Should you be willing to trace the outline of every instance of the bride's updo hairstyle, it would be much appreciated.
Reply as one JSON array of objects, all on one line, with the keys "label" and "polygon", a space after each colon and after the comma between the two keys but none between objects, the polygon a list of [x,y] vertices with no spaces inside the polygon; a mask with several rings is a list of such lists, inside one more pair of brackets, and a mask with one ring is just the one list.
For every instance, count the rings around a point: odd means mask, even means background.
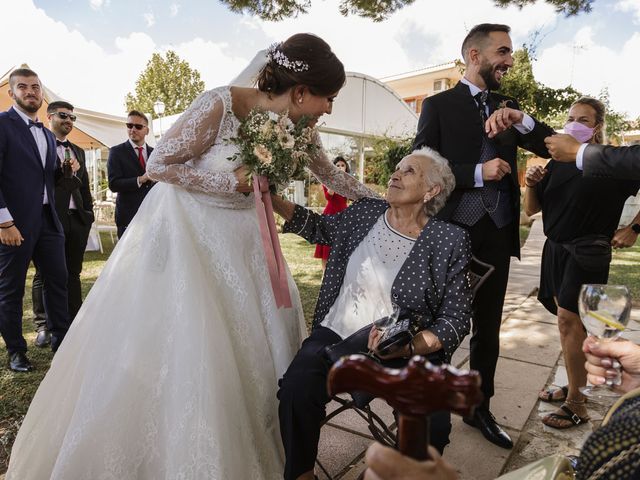
[{"label": "bride's updo hairstyle", "polygon": [[322,96],[332,95],[340,90],[344,85],[346,78],[343,64],[332,51],[329,45],[319,37],[311,34],[301,33],[292,36],[284,42],[272,45],[267,51],[268,61],[259,74],[257,81],[258,90],[275,95],[280,95],[296,85],[305,85],[313,95]]}]

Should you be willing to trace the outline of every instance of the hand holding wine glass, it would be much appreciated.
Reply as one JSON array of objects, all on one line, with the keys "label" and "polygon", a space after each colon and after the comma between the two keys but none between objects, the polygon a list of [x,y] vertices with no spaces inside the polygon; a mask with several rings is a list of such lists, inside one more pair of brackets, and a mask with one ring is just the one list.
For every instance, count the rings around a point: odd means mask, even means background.
[{"label": "hand holding wine glass", "polygon": [[391,312],[382,300],[379,300],[375,309],[377,318],[373,322],[373,327],[370,333],[368,343],[369,353],[373,354],[380,340],[383,336],[386,330],[396,323],[398,320],[400,312],[400,307],[394,303],[391,304]]},{"label": "hand holding wine glass", "polygon": [[[626,286],[618,285],[607,285],[585,284],[581,289],[579,296],[579,310],[582,321],[589,335],[595,337],[597,342],[609,342],[618,338],[625,329],[630,317],[631,305],[631,296]],[[620,384],[619,362],[614,362],[610,368],[618,370],[618,374],[606,380],[605,384],[582,387],[580,392],[589,397],[616,397],[620,395],[610,387]]]},{"label": "hand holding wine glass", "polygon": [[640,387],[640,346],[628,340],[624,340],[613,342],[599,342],[593,337],[587,337],[583,344],[583,349],[586,359],[585,367],[588,375],[587,380],[594,385],[605,384],[607,380],[616,378],[619,372],[613,367],[616,363],[620,364],[622,370],[621,383],[612,387],[623,394]]}]

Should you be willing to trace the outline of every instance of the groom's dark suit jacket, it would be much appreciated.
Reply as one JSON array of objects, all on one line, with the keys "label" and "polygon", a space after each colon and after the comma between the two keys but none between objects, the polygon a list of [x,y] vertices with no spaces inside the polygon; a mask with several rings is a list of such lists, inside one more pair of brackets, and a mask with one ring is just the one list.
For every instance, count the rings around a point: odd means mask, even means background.
[{"label": "groom's dark suit jacket", "polygon": [[[155,184],[155,182],[147,182],[138,187],[137,178],[145,173],[138,159],[138,155],[128,140],[111,148],[109,154],[107,165],[109,185],[109,189],[118,194],[116,199],[115,220],[118,230],[118,234],[120,237],[137,212],[146,195]],[[145,144],[148,159],[154,149]]]},{"label": "groom's dark suit jacket", "polygon": [[599,145],[588,145],[583,154],[583,168],[584,176],[603,177],[631,180],[640,180],[640,145],[636,145],[625,147],[618,147]]},{"label": "groom's dark suit jacket", "polygon": [[[481,153],[484,128],[478,111],[478,107],[466,84],[459,82],[454,88],[426,98],[423,104],[413,149],[427,146],[437,151],[448,160],[456,179],[456,187],[442,211],[438,214],[438,218],[449,220],[456,209],[464,192],[475,187],[474,172]],[[496,141],[498,156],[511,165],[510,185],[511,191],[513,218],[519,219],[520,195],[516,159],[518,146],[545,158],[550,157],[543,141],[545,137],[554,133],[550,127],[536,121],[534,131],[524,135],[519,133],[515,128],[511,128],[497,136]],[[493,113],[503,101],[509,108],[520,109],[515,99],[497,93],[491,92],[488,98],[489,111]],[[518,221],[512,223],[512,236],[511,255],[518,256],[520,251]]]}]

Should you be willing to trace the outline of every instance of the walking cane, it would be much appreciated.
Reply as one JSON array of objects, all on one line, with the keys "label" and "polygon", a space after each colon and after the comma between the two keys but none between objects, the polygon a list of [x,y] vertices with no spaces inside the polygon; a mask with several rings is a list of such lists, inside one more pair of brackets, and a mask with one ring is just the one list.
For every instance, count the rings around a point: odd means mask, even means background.
[{"label": "walking cane", "polygon": [[414,356],[405,368],[399,369],[386,368],[364,355],[352,355],[341,358],[331,369],[328,376],[328,390],[330,395],[348,392],[359,391],[368,393],[384,399],[399,414],[398,429],[398,448],[400,452],[418,460],[428,460],[427,446],[429,442],[428,435],[428,415],[438,411],[449,411],[464,416],[472,416],[474,409],[482,400],[482,394],[480,390],[480,374],[475,371],[461,371],[449,366],[435,366],[419,356]]}]

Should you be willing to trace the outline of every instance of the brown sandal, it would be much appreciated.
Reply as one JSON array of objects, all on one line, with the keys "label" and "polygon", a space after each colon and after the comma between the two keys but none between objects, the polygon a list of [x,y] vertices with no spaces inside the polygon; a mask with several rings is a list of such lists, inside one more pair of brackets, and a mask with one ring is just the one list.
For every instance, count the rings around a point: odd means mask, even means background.
[{"label": "brown sandal", "polygon": [[[550,389],[544,390],[539,393],[538,398],[543,401],[552,403],[557,402],[565,402],[568,395],[568,386],[563,386],[558,389]],[[561,391],[564,394],[560,397],[554,397],[554,393]]]},{"label": "brown sandal", "polygon": [[[566,429],[583,424],[590,420],[589,416],[582,417],[578,415],[570,409],[566,403],[562,405],[561,404],[560,408],[565,414],[556,413],[554,412],[549,414],[542,419],[542,423],[552,428],[559,429]],[[558,420],[570,422],[568,424],[562,425],[553,424],[548,420]]]}]

